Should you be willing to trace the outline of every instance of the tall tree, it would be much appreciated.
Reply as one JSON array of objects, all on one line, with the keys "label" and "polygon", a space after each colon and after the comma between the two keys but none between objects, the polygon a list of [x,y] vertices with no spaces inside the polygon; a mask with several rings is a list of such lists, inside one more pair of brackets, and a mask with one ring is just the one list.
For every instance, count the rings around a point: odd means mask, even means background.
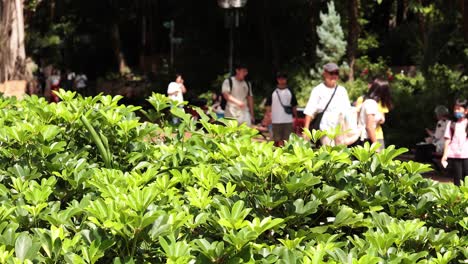
[{"label": "tall tree", "polygon": [[397,9],[396,22],[397,26],[401,25],[406,19],[408,10],[409,0],[397,0]]},{"label": "tall tree", "polygon": [[26,57],[24,41],[24,30],[23,7],[23,0],[1,0],[0,5],[0,79],[0,83],[10,80],[17,79],[25,79],[26,75],[26,68],[25,63]]},{"label": "tall tree", "polygon": [[334,62],[339,63],[342,58],[346,52],[346,42],[344,39],[344,35],[343,30],[341,26],[341,19],[340,15],[336,11],[335,6],[333,1],[330,1],[327,6],[328,6],[328,13],[320,13],[321,25],[317,27],[317,34],[319,38],[319,44],[316,49],[318,60],[316,67],[316,73],[317,77],[321,70],[321,66],[325,63],[330,62]]},{"label": "tall tree", "polygon": [[118,0],[108,0],[107,4],[108,4],[110,11],[111,9],[110,33],[111,41],[114,57],[117,63],[119,73],[123,75],[129,71],[129,68],[126,61],[125,55],[122,49],[121,41],[120,22],[120,11],[123,7],[122,3]]},{"label": "tall tree", "polygon": [[463,33],[465,41],[468,41],[468,0],[460,0],[461,4],[461,7],[463,19]]},{"label": "tall tree", "polygon": [[348,80],[354,80],[354,69],[356,60],[358,45],[358,41],[360,29],[358,20],[359,12],[359,4],[360,6],[359,0],[347,0],[349,17],[348,26],[348,38],[347,43],[348,41],[347,54],[349,67],[350,69],[348,75]]}]

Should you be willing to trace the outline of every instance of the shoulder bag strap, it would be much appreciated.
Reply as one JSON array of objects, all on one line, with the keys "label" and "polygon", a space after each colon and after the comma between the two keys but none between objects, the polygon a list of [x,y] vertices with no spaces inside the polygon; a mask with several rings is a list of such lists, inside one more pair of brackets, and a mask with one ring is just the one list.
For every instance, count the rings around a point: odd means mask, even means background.
[{"label": "shoulder bag strap", "polygon": [[322,112],[323,113],[326,111],[336,92],[338,88],[338,84],[335,88],[335,89],[331,97],[326,106]]},{"label": "shoulder bag strap", "polygon": [[281,98],[277,90],[275,90],[276,93],[278,97],[280,103],[282,107],[286,107],[285,106],[282,102]]},{"label": "shoulder bag strap", "polygon": [[230,93],[232,92],[233,82],[231,78],[233,77],[229,77],[228,80],[229,81]]},{"label": "shoulder bag strap", "polygon": [[246,80],[244,81],[247,83],[248,89],[248,94],[249,96],[253,96],[252,91],[252,87],[250,82]]}]

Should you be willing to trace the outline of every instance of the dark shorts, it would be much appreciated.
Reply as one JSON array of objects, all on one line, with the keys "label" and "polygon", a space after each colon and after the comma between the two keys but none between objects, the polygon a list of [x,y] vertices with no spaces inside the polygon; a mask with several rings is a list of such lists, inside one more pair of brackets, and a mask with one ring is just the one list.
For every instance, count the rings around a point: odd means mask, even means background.
[{"label": "dark shorts", "polygon": [[293,133],[293,123],[283,123],[281,124],[272,124],[273,140],[276,141],[281,141],[288,140],[291,133]]}]

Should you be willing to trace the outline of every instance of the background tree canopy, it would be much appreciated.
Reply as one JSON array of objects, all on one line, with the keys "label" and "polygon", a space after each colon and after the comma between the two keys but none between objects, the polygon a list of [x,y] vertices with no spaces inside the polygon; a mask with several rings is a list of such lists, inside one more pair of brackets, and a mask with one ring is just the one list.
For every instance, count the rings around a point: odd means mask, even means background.
[{"label": "background tree canopy", "polygon": [[[184,74],[189,90],[188,98],[197,96],[211,89],[219,90],[219,82],[228,71],[229,33],[226,22],[227,11],[218,7],[216,1],[168,0],[139,0],[131,1],[109,0],[96,1],[90,0],[25,0],[24,5],[26,40],[26,54],[41,66],[52,64],[60,68],[86,72],[91,79],[106,78],[119,78],[130,73],[134,76],[148,76],[151,91],[164,92],[175,71]],[[432,124],[432,115],[427,111],[439,103],[450,105],[455,97],[464,92],[467,85],[466,69],[468,49],[468,0],[337,0],[333,2],[340,18],[339,22],[344,33],[346,54],[339,63],[343,65],[342,77],[353,100],[365,90],[365,82],[370,76],[385,75],[393,80],[396,107],[389,117],[394,126],[400,122],[417,123],[422,126]],[[326,15],[328,0],[250,0],[240,11],[239,26],[234,29],[234,60],[246,63],[250,70],[249,76],[254,84],[258,101],[272,89],[274,73],[280,69],[289,73],[291,85],[300,96],[299,101],[305,103],[313,85],[319,81],[310,71],[318,64],[317,47],[321,43],[316,29],[321,25],[320,12]],[[421,105],[420,109],[407,108],[398,96],[417,96]],[[418,120],[410,113],[403,113],[399,108],[413,112],[425,108],[428,116]],[[171,44],[169,21],[174,23],[175,43]],[[408,140],[412,142],[422,136],[418,134]],[[13,0],[2,0],[2,7]],[[327,41],[334,41],[333,35]]]}]

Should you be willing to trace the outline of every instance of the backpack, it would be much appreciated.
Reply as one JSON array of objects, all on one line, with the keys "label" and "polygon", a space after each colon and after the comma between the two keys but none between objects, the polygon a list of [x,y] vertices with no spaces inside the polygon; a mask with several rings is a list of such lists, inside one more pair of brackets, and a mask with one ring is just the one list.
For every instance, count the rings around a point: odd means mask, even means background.
[{"label": "backpack", "polygon": [[[450,131],[451,139],[453,138],[455,131],[455,125],[456,121],[452,120],[450,122]],[[467,120],[466,129],[467,130],[465,130],[468,137],[468,122]]]},{"label": "backpack", "polygon": [[[224,111],[227,103],[226,99],[225,99],[223,94],[221,93],[222,100],[221,101],[221,107]],[[230,77],[226,80],[228,80],[230,89],[229,90],[230,94],[232,91],[233,84],[232,77]],[[249,91],[250,94],[251,92],[251,83],[248,81],[246,81]],[[250,95],[252,95],[251,93]]]}]

